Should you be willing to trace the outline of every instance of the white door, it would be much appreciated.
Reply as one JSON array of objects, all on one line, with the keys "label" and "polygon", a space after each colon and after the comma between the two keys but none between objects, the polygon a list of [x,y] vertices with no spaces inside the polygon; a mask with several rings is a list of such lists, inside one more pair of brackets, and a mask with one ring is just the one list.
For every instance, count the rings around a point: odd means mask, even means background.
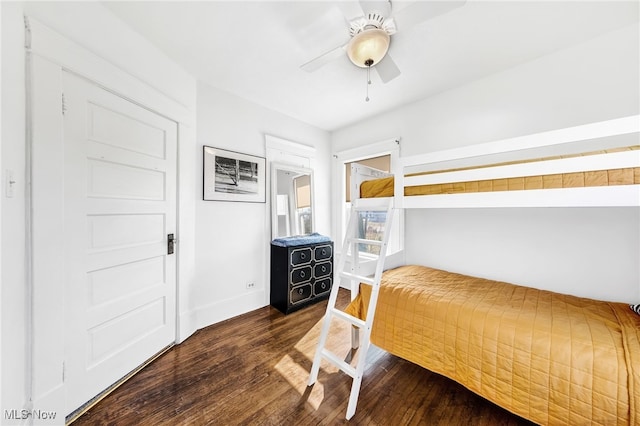
[{"label": "white door", "polygon": [[64,379],[67,396],[67,414],[71,413],[175,341],[176,254],[167,254],[168,234],[176,234],[176,172],[177,124],[73,75],[65,72],[63,76],[65,162],[64,166],[65,210],[65,240],[59,243],[65,251],[66,308],[65,365]]}]

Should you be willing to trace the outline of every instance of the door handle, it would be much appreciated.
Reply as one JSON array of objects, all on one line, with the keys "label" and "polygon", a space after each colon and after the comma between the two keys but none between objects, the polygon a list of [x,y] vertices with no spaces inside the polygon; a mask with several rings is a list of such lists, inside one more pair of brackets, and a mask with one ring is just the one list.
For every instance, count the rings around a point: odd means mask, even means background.
[{"label": "door handle", "polygon": [[173,254],[175,250],[175,244],[177,240],[175,239],[174,234],[168,234],[167,245],[167,254]]}]

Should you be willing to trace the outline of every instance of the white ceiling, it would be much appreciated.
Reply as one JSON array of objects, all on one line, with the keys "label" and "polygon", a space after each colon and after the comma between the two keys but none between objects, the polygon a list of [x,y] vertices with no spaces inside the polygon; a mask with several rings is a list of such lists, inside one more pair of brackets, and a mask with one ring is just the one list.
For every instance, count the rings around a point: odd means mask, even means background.
[{"label": "white ceiling", "polygon": [[[392,36],[390,53],[403,74],[384,85],[373,73],[369,102],[365,102],[366,71],[351,64],[345,55],[312,73],[301,70],[300,65],[349,40],[348,27],[345,15],[357,14],[360,6],[356,1],[289,1],[105,2],[105,6],[158,47],[198,79],[210,85],[326,130],[333,130],[368,117],[458,86],[579,43],[638,21],[638,2],[550,1],[496,1],[468,0],[463,6],[405,30],[398,24],[398,33]],[[413,2],[393,1],[394,13],[411,6]],[[387,2],[379,2],[383,9]]]}]

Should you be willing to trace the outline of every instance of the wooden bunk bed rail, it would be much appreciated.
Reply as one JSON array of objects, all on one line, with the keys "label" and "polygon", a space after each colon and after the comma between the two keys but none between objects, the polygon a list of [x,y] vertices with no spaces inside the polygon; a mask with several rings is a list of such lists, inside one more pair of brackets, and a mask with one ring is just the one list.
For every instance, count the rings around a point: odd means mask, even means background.
[{"label": "wooden bunk bed rail", "polygon": [[[481,144],[401,158],[402,171],[382,185],[387,189],[377,196],[395,196],[395,206],[400,208],[539,207],[640,206],[640,115],[622,118]],[[451,167],[450,163],[470,161],[473,166]],[[508,158],[512,155],[516,160],[495,162],[495,158]],[[540,157],[540,153],[556,152],[560,153]]]}]

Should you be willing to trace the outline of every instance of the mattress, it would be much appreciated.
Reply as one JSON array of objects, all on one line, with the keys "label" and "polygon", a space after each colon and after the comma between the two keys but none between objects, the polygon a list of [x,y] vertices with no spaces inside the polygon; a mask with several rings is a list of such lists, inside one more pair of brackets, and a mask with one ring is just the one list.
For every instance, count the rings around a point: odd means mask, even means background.
[{"label": "mattress", "polygon": [[[514,413],[539,424],[640,424],[640,317],[630,310],[628,305],[587,299],[472,277],[420,266],[410,265],[387,271],[384,275],[372,330],[371,342],[393,354],[457,381],[472,391]],[[347,307],[347,312],[364,320],[370,290],[370,286],[362,284],[359,296]]]}]

